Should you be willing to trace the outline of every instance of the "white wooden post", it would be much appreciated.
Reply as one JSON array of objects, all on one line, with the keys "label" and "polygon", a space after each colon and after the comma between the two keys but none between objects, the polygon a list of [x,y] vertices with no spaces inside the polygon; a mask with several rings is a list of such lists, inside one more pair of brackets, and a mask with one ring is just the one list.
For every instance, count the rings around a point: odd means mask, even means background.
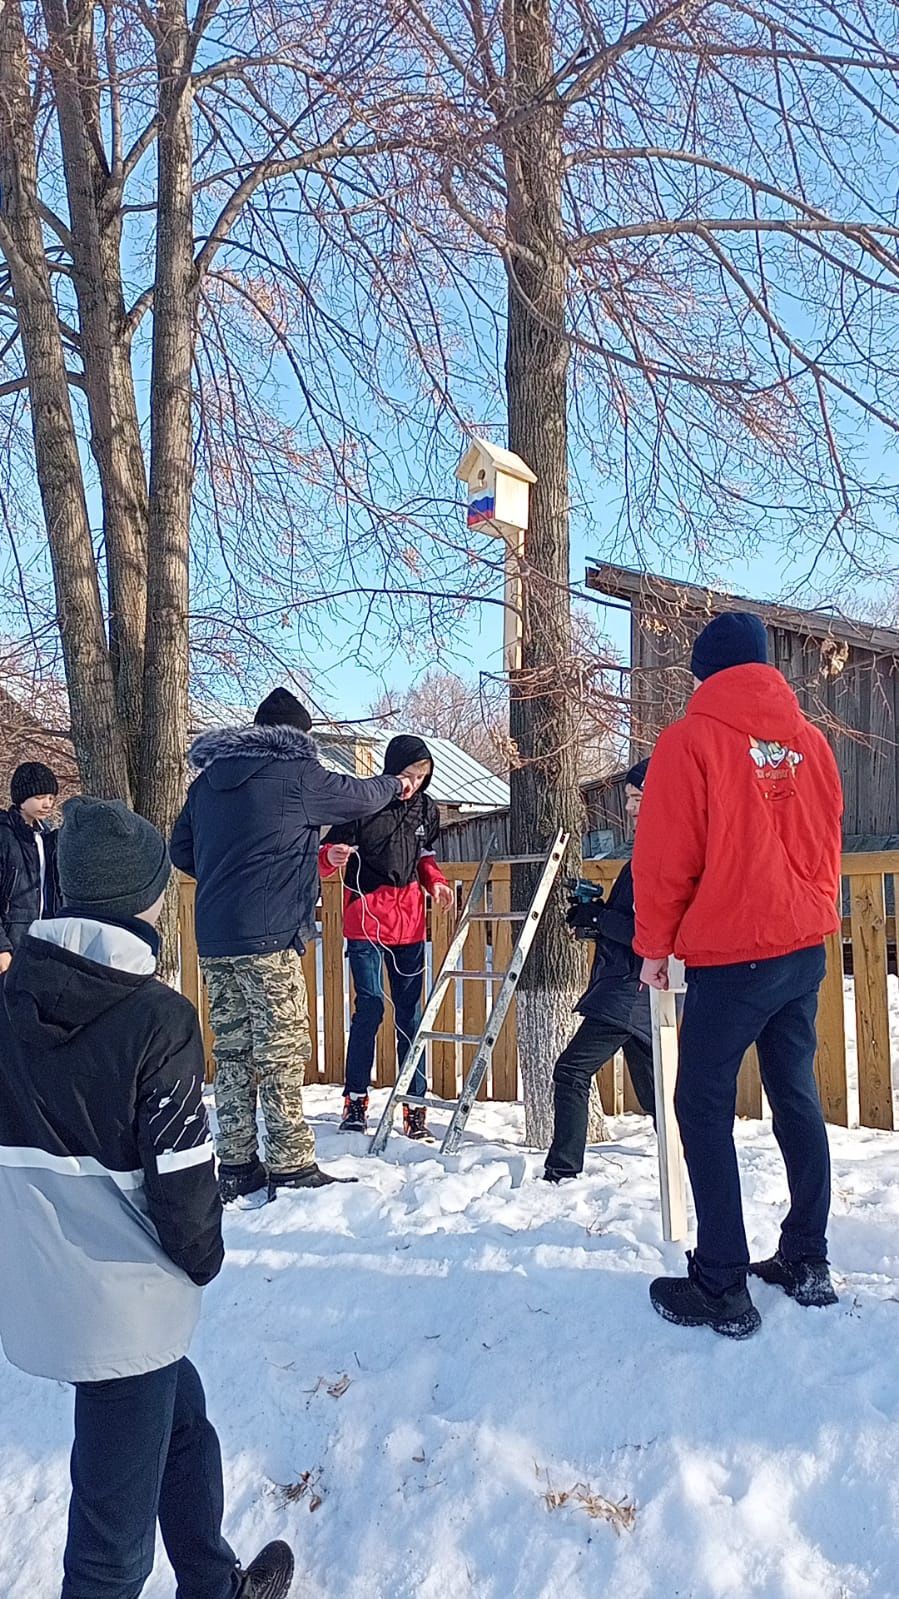
[{"label": "white wooden post", "polygon": [[650,989],[655,1096],[663,1237],[665,1241],[680,1241],[688,1232],[685,1165],[674,1109],[674,1094],[678,1063],[678,1047],[676,994],[686,989],[683,964],[673,958],[669,960],[669,988],[666,992]]},{"label": "white wooden post", "polygon": [[522,610],[523,598],[521,575],[521,564],[524,552],[524,530],[512,530],[506,536],[504,595],[504,672],[508,679],[521,670],[521,651],[523,624]]}]

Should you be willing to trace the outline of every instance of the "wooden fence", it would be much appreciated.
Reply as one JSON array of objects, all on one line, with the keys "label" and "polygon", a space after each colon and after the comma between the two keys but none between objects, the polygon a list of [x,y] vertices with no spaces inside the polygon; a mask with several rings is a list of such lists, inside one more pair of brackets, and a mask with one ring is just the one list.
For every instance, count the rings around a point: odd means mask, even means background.
[{"label": "wooden fence", "polygon": [[[894,1081],[899,1089],[899,1000],[891,1034],[889,965],[895,969],[896,915],[887,915],[887,879],[899,877],[899,851],[844,855],[843,929],[828,941],[827,970],[819,1004],[817,1078],[827,1121],[889,1130],[899,1123]],[[324,883],[319,915],[320,936],[304,957],[314,1049],[307,1080],[327,1084],[342,1084],[351,995],[342,932],[341,886],[336,879]],[[182,880],[180,925],[182,990],[200,1011],[211,1076],[213,1043],[196,951],[193,882]],[[463,959],[467,969],[504,970],[511,954],[513,924],[499,920],[473,923]],[[520,1096],[514,1001],[497,1044],[482,1097],[509,1102]],[[458,983],[448,995],[436,1027],[440,1032],[480,1033],[485,1017],[488,983]],[[436,1042],[430,1046],[429,1078],[438,1097],[454,1098],[474,1053],[473,1045]],[[611,1063],[599,1076],[603,1103],[608,1111],[639,1108],[619,1063]],[[742,1065],[737,1108],[742,1116],[760,1117],[763,1105],[757,1059],[753,1050]],[[432,907],[426,983],[443,958],[452,929],[452,916]],[[394,1031],[385,1025],[377,1039],[376,1082],[382,1086],[395,1080],[396,1063]],[[488,908],[498,914],[510,908],[510,867],[498,862],[491,875]],[[477,869],[477,862],[450,862],[443,865],[461,903]],[[584,876],[609,886],[621,867],[621,861],[585,861]],[[847,967],[853,973],[854,1003],[843,975]],[[585,979],[591,945],[585,945]]]}]

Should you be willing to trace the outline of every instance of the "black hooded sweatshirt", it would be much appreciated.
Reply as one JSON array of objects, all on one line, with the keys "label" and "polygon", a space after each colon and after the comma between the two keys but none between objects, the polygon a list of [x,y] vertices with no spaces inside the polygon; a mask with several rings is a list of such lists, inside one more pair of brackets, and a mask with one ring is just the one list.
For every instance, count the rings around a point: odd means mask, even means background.
[{"label": "black hooded sweatshirt", "polygon": [[327,854],[333,844],[349,844],[356,850],[344,870],[344,932],[347,939],[370,941],[390,948],[422,942],[426,936],[424,892],[445,881],[433,854],[441,826],[438,807],[426,792],[433,770],[433,759],[423,739],[405,734],[392,739],[387,748],[384,765],[385,774],[397,776],[413,763],[429,761],[432,771],[410,801],[397,798],[375,816],[332,828],[320,850],[320,870],[324,878],[335,874]]}]

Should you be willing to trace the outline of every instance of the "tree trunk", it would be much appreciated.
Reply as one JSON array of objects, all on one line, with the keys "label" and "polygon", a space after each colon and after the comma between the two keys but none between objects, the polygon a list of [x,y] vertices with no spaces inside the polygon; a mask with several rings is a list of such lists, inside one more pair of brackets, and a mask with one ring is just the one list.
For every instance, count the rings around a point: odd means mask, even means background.
[{"label": "tree trunk", "polygon": [[106,208],[110,175],[103,150],[92,0],[41,0],[48,33],[48,60],[54,84],[72,236],[73,280],[78,303],[82,358],[91,428],[91,448],[98,468],[103,506],[109,612],[109,642],[119,716],[124,733],[132,791],[136,791],[141,727],[146,613],[147,489],[121,278],[121,219],[118,207]]},{"label": "tree trunk", "polygon": [[37,471],[48,535],[69,697],[72,735],[83,784],[90,793],[128,798],[129,784],[124,743],[117,717],[114,688],[61,337],[44,249],[38,199],[34,129],[29,88],[28,61],[19,0],[8,0],[0,19],[0,240],[11,275],[29,389]]},{"label": "tree trunk", "polygon": [[[570,1033],[582,975],[581,951],[565,925],[563,876],[579,868],[582,813],[577,771],[575,715],[565,685],[565,667],[571,655],[569,580],[567,417],[568,346],[565,336],[567,269],[563,245],[561,119],[555,96],[544,89],[554,70],[549,0],[510,0],[505,44],[512,108],[530,106],[506,136],[508,316],[506,367],[509,444],[536,472],[525,544],[522,669],[511,685],[510,726],[521,764],[511,773],[511,847],[513,856],[546,850],[560,826],[571,835],[567,858],[521,981],[518,997],[519,1044],[525,1105],[525,1136],[528,1143],[545,1148],[552,1136],[552,1068]],[[538,867],[513,869],[513,901],[519,909],[532,889]]]},{"label": "tree trunk", "polygon": [[139,807],[168,837],[182,802],[185,782],[188,727],[189,632],[189,539],[193,467],[191,385],[195,333],[196,283],[193,254],[192,161],[192,101],[189,64],[189,34],[185,0],[159,0],[157,55],[159,73],[158,210],[151,390],[151,443],[147,621]]}]

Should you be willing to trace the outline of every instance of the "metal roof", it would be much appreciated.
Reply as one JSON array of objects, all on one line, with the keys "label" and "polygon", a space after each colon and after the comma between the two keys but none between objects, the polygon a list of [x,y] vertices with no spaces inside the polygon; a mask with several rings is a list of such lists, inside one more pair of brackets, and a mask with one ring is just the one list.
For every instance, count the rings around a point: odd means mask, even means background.
[{"label": "metal roof", "polygon": [[[428,735],[415,735],[423,737],[434,759],[434,772],[428,791],[438,805],[469,810],[485,810],[509,806],[509,787],[507,782],[491,773],[486,767],[450,740]],[[336,735],[325,730],[313,729],[325,764],[335,770],[355,772],[353,744],[355,736],[371,749],[375,771],[381,770],[387,746],[398,731],[373,733],[369,728],[357,736],[350,730]]]}]

